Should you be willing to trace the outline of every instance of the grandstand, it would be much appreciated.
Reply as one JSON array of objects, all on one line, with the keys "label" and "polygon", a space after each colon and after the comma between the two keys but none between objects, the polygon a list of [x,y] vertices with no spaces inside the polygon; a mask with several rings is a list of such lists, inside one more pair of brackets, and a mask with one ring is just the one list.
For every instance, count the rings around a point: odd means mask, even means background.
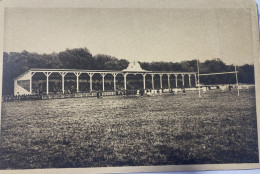
[{"label": "grandstand", "polygon": [[52,94],[81,93],[87,93],[95,91],[111,91],[135,89],[160,89],[181,88],[185,87],[186,88],[196,87],[197,83],[197,77],[196,72],[168,72],[148,71],[141,68],[138,62],[135,61],[130,63],[127,68],[121,71],[101,70],[90,70],[68,69],[31,69],[22,74],[14,79],[14,95],[24,95],[41,94],[48,95]]}]

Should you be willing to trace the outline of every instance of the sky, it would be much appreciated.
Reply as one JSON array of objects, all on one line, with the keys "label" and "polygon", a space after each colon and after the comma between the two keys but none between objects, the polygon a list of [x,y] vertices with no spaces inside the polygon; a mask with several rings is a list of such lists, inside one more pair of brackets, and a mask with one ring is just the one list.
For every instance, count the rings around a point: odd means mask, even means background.
[{"label": "sky", "polygon": [[156,61],[164,61],[179,62],[185,60],[189,60],[198,59],[202,61],[215,58],[221,58],[225,63],[241,65],[246,63],[253,64],[253,53],[251,20],[250,13],[243,9],[140,9],[119,9],[57,8],[7,8],[5,12],[4,41],[4,51],[9,52],[19,52],[25,50],[30,52],[45,53],[59,52],[67,49],[87,47],[93,55],[100,54],[105,54],[130,61],[136,60],[149,62]]},{"label": "sky", "polygon": [[[259,17],[260,19],[259,11],[260,13],[260,0],[255,0],[256,4],[257,2],[258,15],[258,19],[259,29],[260,27],[260,22]],[[260,29],[259,32],[260,34]]]}]

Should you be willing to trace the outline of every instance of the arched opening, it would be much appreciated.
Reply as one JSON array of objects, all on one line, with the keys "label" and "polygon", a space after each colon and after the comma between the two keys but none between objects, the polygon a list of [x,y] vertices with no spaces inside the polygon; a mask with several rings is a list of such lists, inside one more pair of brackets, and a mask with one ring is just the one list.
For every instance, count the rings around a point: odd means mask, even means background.
[{"label": "arched opening", "polygon": [[122,73],[120,73],[116,75],[116,89],[119,90],[124,90],[124,77]]},{"label": "arched opening", "polygon": [[77,92],[77,88],[76,75],[73,73],[67,73],[64,77],[64,93],[66,94],[75,93]]},{"label": "arched opening", "polygon": [[49,78],[48,82],[49,80],[49,94],[55,94],[60,93],[62,92],[61,85],[62,85],[61,80],[60,74],[56,72],[54,72],[50,74]]},{"label": "arched opening", "polygon": [[160,75],[159,74],[155,74],[154,77],[154,89],[160,89]]},{"label": "arched opening", "polygon": [[184,74],[184,86],[185,88],[189,88],[190,87],[189,84],[189,78],[188,74]]},{"label": "arched opening", "polygon": [[168,75],[167,74],[163,74],[162,77],[162,88],[164,89],[168,89]]},{"label": "arched opening", "polygon": [[146,74],[145,81],[146,89],[152,89],[152,76],[150,74]]},{"label": "arched opening", "polygon": [[104,82],[104,87],[105,91],[114,91],[114,76],[110,73],[109,73],[105,75],[104,81],[105,83]]},{"label": "arched opening", "polygon": [[175,88],[175,76],[172,74],[171,73],[169,78],[170,82],[170,88]]},{"label": "arched opening", "polygon": [[177,88],[182,88],[183,87],[183,83],[182,76],[183,75],[179,74],[177,76]]},{"label": "arched opening", "polygon": [[93,73],[92,80],[92,89],[93,91],[97,91],[102,90],[102,75],[99,73],[95,73],[94,75]]},{"label": "arched opening", "polygon": [[135,89],[142,89],[143,87],[143,75],[141,74],[128,74],[127,77],[127,89],[133,90],[133,89],[137,90]]},{"label": "arched opening", "polygon": [[82,73],[79,77],[79,92],[84,92],[82,93],[89,92],[90,92],[90,76],[86,73]]},{"label": "arched opening", "polygon": [[44,73],[40,72],[36,72],[32,77],[32,93],[35,94],[45,94],[46,92],[46,75]]}]

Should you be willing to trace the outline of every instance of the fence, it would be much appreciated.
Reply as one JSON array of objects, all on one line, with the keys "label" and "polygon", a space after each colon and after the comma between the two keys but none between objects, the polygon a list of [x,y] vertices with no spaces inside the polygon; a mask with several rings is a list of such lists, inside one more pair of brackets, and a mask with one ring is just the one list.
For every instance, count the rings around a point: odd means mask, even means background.
[{"label": "fence", "polygon": [[[37,100],[42,100],[57,99],[72,98],[76,98],[95,97],[106,96],[125,95],[132,95],[130,96],[139,95],[156,94],[165,93],[180,92],[183,90],[181,89],[160,89],[156,90],[146,90],[142,91],[138,90],[126,90],[110,91],[100,92],[82,93],[61,94],[39,95],[41,94],[27,95],[13,95],[3,96],[2,98],[2,102],[11,102],[18,101]],[[191,90],[198,90],[195,88]]]},{"label": "fence", "polygon": [[[18,101],[35,100],[43,100],[56,99],[73,98],[93,97],[97,97],[97,92],[94,92],[90,93],[81,93],[63,94],[59,94],[41,95],[13,95],[3,96],[2,98],[2,102],[11,102]],[[111,96],[116,95],[116,92],[109,91],[107,92],[102,92],[102,96]]]}]

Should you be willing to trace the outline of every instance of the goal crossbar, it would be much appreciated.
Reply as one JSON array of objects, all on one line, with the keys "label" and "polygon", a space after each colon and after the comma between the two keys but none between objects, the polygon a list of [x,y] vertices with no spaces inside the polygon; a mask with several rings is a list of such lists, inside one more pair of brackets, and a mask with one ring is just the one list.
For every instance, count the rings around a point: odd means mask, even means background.
[{"label": "goal crossbar", "polygon": [[234,71],[228,72],[211,73],[205,74],[200,74],[199,69],[199,60],[197,60],[197,69],[198,73],[197,76],[198,74],[198,79],[197,83],[199,88],[199,97],[201,97],[200,92],[200,76],[204,76],[208,75],[208,76],[212,75],[227,74],[235,74],[236,80],[236,84],[238,95],[239,97],[239,92],[238,77],[238,73],[236,65],[234,67]]},{"label": "goal crossbar", "polygon": [[224,74],[235,74],[239,72],[237,71],[233,71],[231,72],[225,72],[215,73],[203,74],[199,74],[199,76],[213,75]]}]

